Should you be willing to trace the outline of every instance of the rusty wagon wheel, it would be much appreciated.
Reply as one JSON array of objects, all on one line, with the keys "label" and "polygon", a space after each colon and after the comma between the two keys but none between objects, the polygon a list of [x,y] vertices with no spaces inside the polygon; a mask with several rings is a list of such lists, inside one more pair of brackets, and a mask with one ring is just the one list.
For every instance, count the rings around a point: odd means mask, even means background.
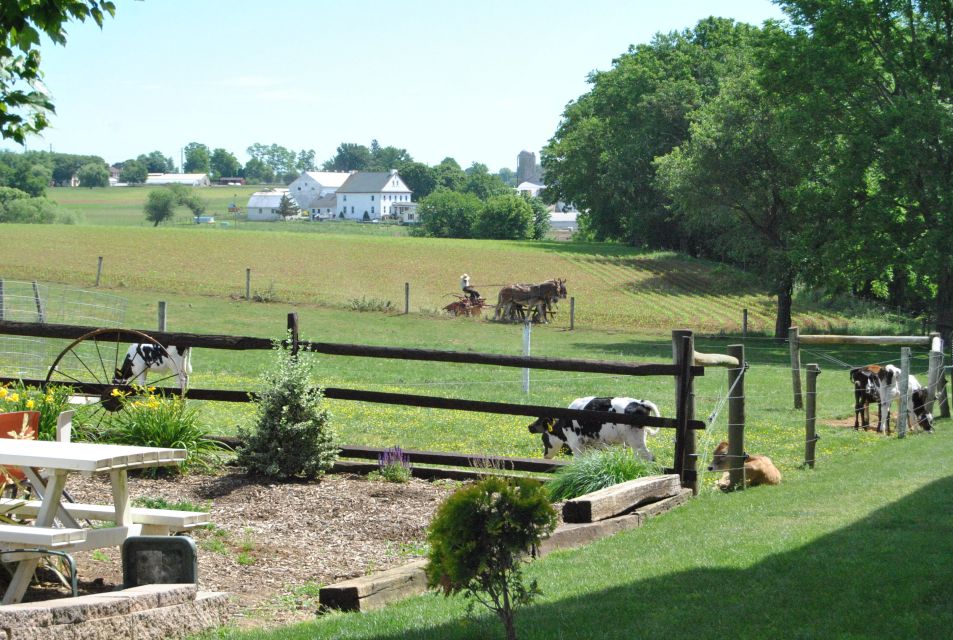
[{"label": "rusty wagon wheel", "polygon": [[[76,339],[60,352],[48,370],[46,384],[72,386],[74,390],[70,397],[71,402],[82,406],[77,409],[76,422],[94,429],[100,425],[107,414],[121,410],[124,405],[114,391],[124,388],[123,384],[114,382],[115,373],[121,366],[131,343],[149,344],[162,348],[161,344],[145,333],[127,329],[97,329]],[[177,386],[179,372],[174,370],[166,376],[146,381],[151,386],[163,386],[167,393],[183,397],[185,390],[165,384],[171,379]]]}]

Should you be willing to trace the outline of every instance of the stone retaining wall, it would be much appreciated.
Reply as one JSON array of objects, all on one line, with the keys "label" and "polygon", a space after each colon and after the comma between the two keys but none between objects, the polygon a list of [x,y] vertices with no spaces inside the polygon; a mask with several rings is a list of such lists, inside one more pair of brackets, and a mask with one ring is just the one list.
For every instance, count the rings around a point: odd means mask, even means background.
[{"label": "stone retaining wall", "polygon": [[141,586],[124,590],[60,599],[0,606],[0,640],[155,640],[176,639],[224,624],[227,599],[226,594],[217,592],[198,592],[194,584],[162,584]]}]

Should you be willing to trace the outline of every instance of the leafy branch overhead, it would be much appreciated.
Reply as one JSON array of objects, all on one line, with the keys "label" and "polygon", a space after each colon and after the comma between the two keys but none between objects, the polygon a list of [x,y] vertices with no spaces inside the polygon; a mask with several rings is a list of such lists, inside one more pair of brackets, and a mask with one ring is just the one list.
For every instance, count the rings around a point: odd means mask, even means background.
[{"label": "leafy branch overhead", "polygon": [[49,125],[48,115],[54,112],[54,105],[42,81],[41,60],[39,49],[41,35],[45,35],[56,44],[66,45],[65,24],[72,20],[85,21],[89,18],[102,28],[105,17],[115,15],[114,2],[103,0],[46,0],[42,2],[4,2],[0,8],[0,138],[13,140],[22,144],[28,134],[40,132]]}]

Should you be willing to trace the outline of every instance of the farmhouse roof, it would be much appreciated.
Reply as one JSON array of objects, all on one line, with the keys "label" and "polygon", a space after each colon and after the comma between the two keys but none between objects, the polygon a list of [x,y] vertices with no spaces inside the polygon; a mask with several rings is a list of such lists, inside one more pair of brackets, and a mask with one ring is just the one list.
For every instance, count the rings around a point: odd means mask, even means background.
[{"label": "farmhouse roof", "polygon": [[392,177],[392,172],[355,172],[349,176],[342,186],[338,188],[337,193],[376,193],[382,191]]},{"label": "farmhouse roof", "polygon": [[332,208],[332,209],[336,207],[336,195],[332,193],[311,202],[310,208]]},{"label": "farmhouse roof", "polygon": [[342,186],[352,174],[348,172],[324,172],[309,171],[304,173],[324,187],[331,188],[338,188]]},{"label": "farmhouse roof", "polygon": [[288,189],[274,189],[253,193],[249,198],[247,206],[249,208],[255,207],[264,208],[276,207],[280,203],[282,196],[288,194]]}]

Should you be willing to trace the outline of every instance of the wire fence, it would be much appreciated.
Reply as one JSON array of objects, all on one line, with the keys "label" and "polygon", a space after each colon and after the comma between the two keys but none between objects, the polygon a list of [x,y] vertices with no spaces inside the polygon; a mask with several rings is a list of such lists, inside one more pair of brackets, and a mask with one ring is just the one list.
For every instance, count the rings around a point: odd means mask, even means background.
[{"label": "wire fence", "polygon": [[[92,291],[61,285],[0,279],[0,319],[19,322],[32,322],[114,327],[121,326],[125,319],[127,300],[122,297],[99,291]],[[31,338],[0,335],[0,375],[7,377],[36,378],[45,378],[50,365],[60,350],[62,341],[39,338]]]}]

